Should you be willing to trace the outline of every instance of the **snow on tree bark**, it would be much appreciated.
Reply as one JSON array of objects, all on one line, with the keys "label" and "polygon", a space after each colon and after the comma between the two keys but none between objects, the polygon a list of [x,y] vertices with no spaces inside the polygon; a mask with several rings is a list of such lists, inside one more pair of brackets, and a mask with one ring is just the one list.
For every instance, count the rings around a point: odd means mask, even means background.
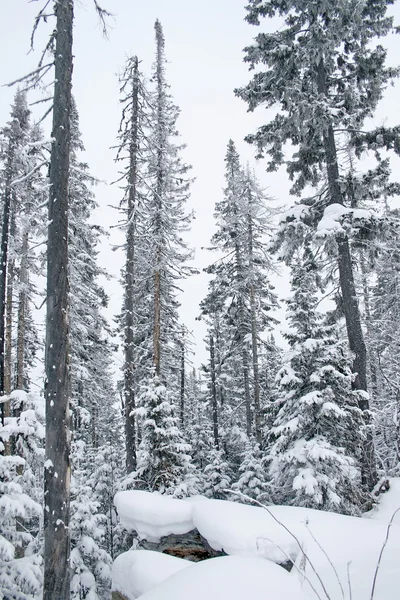
[{"label": "snow on tree bark", "polygon": [[68,247],[68,193],[70,138],[71,84],[73,63],[72,52],[73,0],[59,0],[55,6],[57,22],[56,29],[54,100],[50,173],[49,220],[48,233],[46,346],[46,441],[44,533],[45,537],[44,556],[44,600],[67,600],[70,596],[70,578],[69,563],[70,543],[69,520],[70,496],[70,426],[69,403],[69,355]]}]

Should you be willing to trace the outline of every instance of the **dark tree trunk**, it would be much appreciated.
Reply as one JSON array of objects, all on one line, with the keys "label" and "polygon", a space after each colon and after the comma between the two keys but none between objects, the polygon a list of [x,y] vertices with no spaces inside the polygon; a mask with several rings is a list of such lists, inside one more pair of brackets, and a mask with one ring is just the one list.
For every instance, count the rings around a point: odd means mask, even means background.
[{"label": "dark tree trunk", "polygon": [[[262,438],[261,433],[261,420],[260,397],[260,382],[259,371],[258,342],[257,319],[254,285],[251,280],[249,288],[250,306],[252,353],[253,379],[254,391],[254,421],[256,441],[261,445]],[[252,276],[253,260],[253,229],[250,215],[249,214],[247,231],[248,235],[248,245],[249,263],[251,274]]]},{"label": "dark tree trunk", "polygon": [[180,420],[183,428],[185,424],[185,347],[183,339],[180,343],[180,363],[181,361],[180,370]]},{"label": "dark tree trunk", "polygon": [[[366,412],[369,408],[369,402],[367,392],[367,358],[364,337],[362,329],[360,312],[355,287],[352,262],[349,242],[347,236],[340,234],[336,238],[338,250],[339,281],[343,303],[348,338],[350,349],[354,355],[353,370],[355,376],[353,388],[367,394],[360,394],[358,404],[360,409]],[[344,201],[340,187],[336,144],[332,124],[328,123],[325,129],[323,137],[329,190],[329,203],[343,205]],[[362,476],[363,482],[368,489],[372,490],[377,481],[376,459],[372,433],[367,426],[362,459]],[[317,78],[318,93],[327,97],[326,73],[323,59],[318,63]]]},{"label": "dark tree trunk", "polygon": [[132,93],[131,100],[132,104],[129,157],[128,224],[126,246],[125,291],[125,358],[124,381],[125,413],[126,464],[128,474],[136,469],[136,447],[135,424],[134,357],[134,321],[133,317],[134,307],[135,272],[135,246],[136,224],[137,184],[138,138],[138,109],[139,81],[138,60],[136,56],[133,60],[132,75]]},{"label": "dark tree trunk", "polygon": [[156,375],[160,377],[161,369],[161,263],[162,259],[161,222],[162,203],[164,183],[164,164],[165,142],[166,137],[164,108],[165,102],[164,92],[165,84],[163,72],[163,63],[164,41],[160,25],[156,21],[156,74],[157,96],[157,124],[158,138],[156,174],[156,188],[154,196],[156,207],[155,227],[156,249],[156,262],[154,278],[154,319],[153,342],[153,362]]},{"label": "dark tree trunk", "polygon": [[[5,392],[5,331],[6,325],[5,321],[6,315],[6,307],[8,260],[8,252],[10,229],[10,223],[12,196],[12,190],[11,186],[12,180],[12,168],[15,151],[13,142],[10,140],[8,152],[3,210],[1,245],[0,288],[0,396],[3,396]],[[9,402],[5,403],[1,403],[2,417],[2,423],[4,426],[4,418],[9,415]]]},{"label": "dark tree trunk", "polygon": [[215,349],[214,338],[212,334],[210,334],[209,346],[210,356],[210,364],[211,386],[212,411],[213,429],[213,434],[215,447],[219,450],[219,442],[218,419],[218,409],[217,398],[216,379],[215,356]]},{"label": "dark tree trunk", "polygon": [[70,600],[70,573],[69,564],[70,542],[69,522],[70,494],[70,431],[69,398],[69,330],[68,321],[69,313],[68,290],[68,197],[72,66],[73,0],[60,0],[55,4],[57,17],[56,34],[54,99],[51,155],[47,267],[47,308],[46,331],[46,449],[44,511],[44,600]]}]

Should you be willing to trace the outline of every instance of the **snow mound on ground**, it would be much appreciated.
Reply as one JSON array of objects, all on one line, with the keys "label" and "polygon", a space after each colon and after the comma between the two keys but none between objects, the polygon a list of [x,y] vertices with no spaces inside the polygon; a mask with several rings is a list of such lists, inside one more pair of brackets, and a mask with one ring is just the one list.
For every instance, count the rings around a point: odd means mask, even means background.
[{"label": "snow mound on ground", "polygon": [[175,573],[194,564],[185,560],[157,552],[146,550],[133,550],[120,554],[113,563],[112,574],[112,590],[120,592],[130,600],[134,600],[154,587]]},{"label": "snow mound on ground", "polygon": [[190,569],[186,569],[172,576],[142,596],[141,600],[263,600],[306,600],[298,582],[293,576],[277,565],[259,558],[239,557],[218,557],[194,564]]},{"label": "snow mound on ground", "polygon": [[[365,517],[384,521],[389,523],[396,510],[400,509],[400,478],[390,478],[390,487],[388,491],[379,496],[379,504],[370,511],[364,515]],[[398,526],[400,526],[400,510],[394,518],[393,523]]]},{"label": "snow mound on ground", "polygon": [[117,510],[121,524],[127,531],[136,531],[140,539],[145,539],[152,542],[157,542],[163,537],[172,534],[184,534],[193,529],[192,508],[195,504],[182,500],[178,500],[156,493],[132,490],[119,492],[114,496],[114,504]]},{"label": "snow mound on ground", "polygon": [[[299,578],[308,597],[316,600],[317,594],[312,590],[313,586],[321,598],[326,597],[320,578],[328,592],[330,600],[365,600],[370,597],[376,564],[387,533],[387,523],[299,507],[275,506],[264,509],[225,501],[211,500],[207,504],[195,503],[193,511],[193,521],[196,528],[215,550],[224,550],[227,554],[247,556],[256,555],[275,562],[283,562],[289,558],[297,563],[291,573]],[[398,600],[400,585],[400,527],[393,525],[381,562],[380,571],[378,575],[374,600]],[[348,581],[348,568],[352,587],[350,592]],[[340,585],[335,570],[340,580]]]}]

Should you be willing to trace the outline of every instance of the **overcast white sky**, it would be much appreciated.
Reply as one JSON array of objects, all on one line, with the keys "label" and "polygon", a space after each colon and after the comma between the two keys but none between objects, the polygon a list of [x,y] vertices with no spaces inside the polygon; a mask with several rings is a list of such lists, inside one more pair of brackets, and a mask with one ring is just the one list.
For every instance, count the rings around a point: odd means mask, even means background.
[{"label": "overcast white sky", "polygon": [[[154,57],[154,20],[160,19],[164,30],[168,63],[167,76],[175,102],[182,110],[177,126],[186,145],[185,158],[192,166],[196,181],[193,186],[191,203],[197,215],[191,234],[191,243],[196,249],[195,265],[202,269],[211,258],[200,247],[208,245],[213,229],[213,205],[222,195],[225,148],[230,137],[234,140],[244,161],[253,161],[254,150],[243,141],[244,136],[266,121],[266,112],[262,109],[254,114],[247,113],[245,104],[234,96],[233,89],[249,81],[247,67],[242,61],[242,49],[257,34],[257,29],[244,22],[246,0],[100,0],[100,4],[116,15],[110,22],[109,40],[103,39],[92,0],[75,0],[74,58],[73,90],[80,115],[80,125],[92,174],[108,183],[116,179],[116,168],[113,162],[114,152],[109,148],[114,145],[120,117],[117,74],[122,68],[126,57],[135,54],[142,60],[142,70],[149,73]],[[45,0],[0,0],[0,83],[6,83],[33,69],[48,32],[44,26],[39,32],[35,44],[36,52],[28,54],[33,19]],[[201,339],[205,329],[194,320],[198,313],[198,303],[206,294],[207,280],[205,275],[192,278],[184,284],[182,319],[200,342],[196,360],[205,360]],[[95,220],[108,227],[117,221],[117,213],[108,207],[119,202],[118,188],[100,184],[96,193],[100,208]],[[262,163],[255,167],[264,186],[282,204],[290,202],[285,173],[266,174]],[[388,119],[393,125],[398,117],[399,89],[398,85],[382,104],[377,121]],[[123,260],[122,252],[111,252],[106,242],[100,258],[117,278]],[[0,127],[7,121],[14,91],[4,87],[0,89]],[[113,311],[119,311],[121,292],[117,279],[107,285]],[[390,61],[395,64],[399,54],[399,36],[389,41]],[[111,244],[120,241],[116,230],[111,228]],[[276,23],[264,22],[263,29],[273,30]],[[400,23],[400,9],[397,3],[393,10]]]}]

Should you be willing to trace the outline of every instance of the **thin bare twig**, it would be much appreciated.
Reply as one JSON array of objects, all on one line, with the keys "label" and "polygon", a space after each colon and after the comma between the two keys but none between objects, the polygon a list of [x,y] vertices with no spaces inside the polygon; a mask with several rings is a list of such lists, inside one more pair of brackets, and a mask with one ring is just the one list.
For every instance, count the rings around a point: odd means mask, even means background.
[{"label": "thin bare twig", "polygon": [[257,505],[267,511],[268,513],[274,520],[279,525],[295,540],[300,550],[304,555],[308,562],[312,570],[316,576],[319,581],[324,592],[328,600],[331,600],[330,596],[321,578],[309,557],[304,551],[302,546],[297,536],[283,523],[273,514],[269,508],[260,502],[241,492],[236,491],[232,490],[224,490],[224,491],[235,494]]},{"label": "thin bare twig", "polygon": [[342,593],[343,600],[345,599],[345,596],[344,589],[341,582],[336,568],[332,562],[329,556],[325,550],[319,542],[315,537],[311,530],[307,520],[306,525],[306,527],[310,534],[312,538],[319,548],[321,550],[328,561],[334,572]]},{"label": "thin bare twig", "polygon": [[383,554],[388,542],[391,527],[392,527],[395,516],[400,510],[400,506],[392,515],[392,516],[387,527],[385,539],[382,545],[379,556],[374,575],[372,587],[371,591],[370,600],[373,600],[374,596],[377,578],[379,571]]},{"label": "thin bare twig", "polygon": [[347,563],[347,578],[349,590],[349,600],[352,600],[352,589],[350,575],[350,569],[351,561]]},{"label": "thin bare twig", "polygon": [[100,6],[97,0],[93,0],[95,7],[96,11],[98,14],[102,27],[102,31],[104,36],[107,37],[108,35],[108,26],[106,21],[108,17],[113,17],[114,15],[105,9]]}]

